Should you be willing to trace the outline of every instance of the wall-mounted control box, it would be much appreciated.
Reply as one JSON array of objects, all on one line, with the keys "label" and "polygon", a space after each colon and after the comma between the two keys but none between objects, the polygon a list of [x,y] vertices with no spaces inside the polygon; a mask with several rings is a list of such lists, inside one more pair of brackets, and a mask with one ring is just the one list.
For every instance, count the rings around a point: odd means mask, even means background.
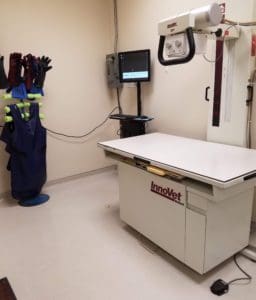
[{"label": "wall-mounted control box", "polygon": [[118,58],[118,54],[113,53],[111,54],[106,55],[106,59],[107,77],[107,82],[109,87],[112,88],[118,88],[122,86],[119,79],[119,67]]}]

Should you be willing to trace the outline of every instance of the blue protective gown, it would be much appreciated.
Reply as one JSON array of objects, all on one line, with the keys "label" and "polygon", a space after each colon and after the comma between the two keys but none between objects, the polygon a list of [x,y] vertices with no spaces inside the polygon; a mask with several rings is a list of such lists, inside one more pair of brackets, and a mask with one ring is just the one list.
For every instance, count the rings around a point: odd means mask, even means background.
[{"label": "blue protective gown", "polygon": [[0,139],[6,143],[6,151],[11,155],[8,163],[7,168],[11,173],[11,184],[12,196],[16,199],[20,201],[33,198],[39,195],[43,186],[46,181],[46,129],[42,127],[39,116],[39,107],[38,103],[31,103],[30,109],[30,119],[27,121],[22,118],[20,109],[15,105],[10,105],[10,114],[13,118],[13,123],[6,123],[2,132]]}]

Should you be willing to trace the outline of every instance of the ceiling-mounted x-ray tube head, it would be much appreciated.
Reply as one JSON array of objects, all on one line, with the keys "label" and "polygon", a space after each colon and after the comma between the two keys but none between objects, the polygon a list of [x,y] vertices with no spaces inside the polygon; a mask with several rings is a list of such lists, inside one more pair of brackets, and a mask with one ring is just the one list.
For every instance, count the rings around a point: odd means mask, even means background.
[{"label": "ceiling-mounted x-ray tube head", "polygon": [[[158,52],[158,58],[160,63],[165,66],[185,63],[189,61],[194,57],[195,51],[195,42],[194,38],[193,31],[202,31],[209,27],[211,27],[219,25],[223,17],[220,6],[216,3],[212,3],[212,4],[175,16],[165,19],[159,22],[158,27],[158,32],[160,36]],[[175,38],[175,34],[183,34],[186,36],[183,40],[179,37]],[[168,39],[168,44],[166,49],[166,36],[174,36],[174,38]],[[167,55],[164,54],[164,50],[167,50]]]},{"label": "ceiling-mounted x-ray tube head", "polygon": [[194,9],[190,12],[193,16],[194,14],[195,26],[194,24],[195,29],[203,29],[205,28],[219,25],[223,17],[220,6],[216,3],[211,4],[200,8]]}]

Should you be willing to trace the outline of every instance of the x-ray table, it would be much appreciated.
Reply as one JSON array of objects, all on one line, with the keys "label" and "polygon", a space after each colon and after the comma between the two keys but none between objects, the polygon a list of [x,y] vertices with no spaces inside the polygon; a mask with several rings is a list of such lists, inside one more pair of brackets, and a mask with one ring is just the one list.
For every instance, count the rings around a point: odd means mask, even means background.
[{"label": "x-ray table", "polygon": [[109,157],[118,161],[119,168],[120,210],[121,219],[182,262],[201,274],[206,273],[211,269],[247,246],[249,242],[250,228],[254,190],[256,183],[256,150],[248,149],[158,133],[154,133],[141,136],[99,143]]}]

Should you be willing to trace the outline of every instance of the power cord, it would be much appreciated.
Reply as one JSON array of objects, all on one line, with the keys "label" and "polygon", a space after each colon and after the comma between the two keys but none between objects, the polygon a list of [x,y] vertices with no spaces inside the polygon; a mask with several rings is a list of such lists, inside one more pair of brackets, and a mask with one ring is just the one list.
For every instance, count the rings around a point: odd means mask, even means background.
[{"label": "power cord", "polygon": [[105,124],[108,120],[111,114],[117,109],[118,109],[118,106],[116,106],[107,116],[102,122],[91,130],[84,134],[80,135],[69,135],[55,131],[45,127],[46,130],[51,133],[57,135],[69,138],[76,138],[78,139],[83,138],[88,136],[94,132],[99,128]]},{"label": "power cord", "polygon": [[[119,26],[118,13],[117,0],[113,0],[113,6],[114,12],[113,10],[114,18],[114,52],[117,56],[118,53],[118,49],[119,33]],[[119,114],[123,114],[120,100],[120,91],[118,86],[116,89],[116,91],[117,101],[119,110]]]},{"label": "power cord", "polygon": [[[69,138],[76,138],[78,139],[83,138],[88,136],[94,132],[99,128],[105,124],[108,120],[110,116],[115,110],[119,108],[117,105],[116,107],[111,110],[111,111],[103,121],[98,125],[91,130],[86,133],[85,134],[76,136],[77,135],[69,135],[55,131],[51,129],[45,127],[46,130],[51,133],[57,135]],[[0,127],[4,128],[4,125],[0,125]]]},{"label": "power cord", "polygon": [[117,99],[118,105],[119,114],[122,114],[122,109],[120,99],[120,93],[119,88],[116,88]]},{"label": "power cord", "polygon": [[117,0],[113,0],[114,16],[114,28],[115,32],[114,43],[114,53],[117,54],[118,48],[119,33],[118,14]]},{"label": "power cord", "polygon": [[251,27],[256,26],[256,21],[242,22],[233,21],[228,19],[224,19],[224,24],[232,25],[247,26]]},{"label": "power cord", "polygon": [[242,278],[237,278],[232,280],[228,282],[229,286],[230,284],[238,281],[246,280],[250,281],[252,280],[252,276],[242,269],[240,265],[239,265],[237,261],[237,256],[239,255],[235,255],[234,257],[234,261],[237,267],[246,277]]},{"label": "power cord", "polygon": [[212,285],[210,288],[211,292],[216,295],[220,296],[223,295],[229,291],[229,286],[234,283],[234,282],[247,280],[248,282],[248,283],[252,280],[252,276],[242,269],[240,265],[238,264],[237,259],[238,254],[235,254],[233,258],[235,263],[237,267],[246,277],[236,278],[228,282],[223,281],[225,280],[220,279],[216,280]]}]

